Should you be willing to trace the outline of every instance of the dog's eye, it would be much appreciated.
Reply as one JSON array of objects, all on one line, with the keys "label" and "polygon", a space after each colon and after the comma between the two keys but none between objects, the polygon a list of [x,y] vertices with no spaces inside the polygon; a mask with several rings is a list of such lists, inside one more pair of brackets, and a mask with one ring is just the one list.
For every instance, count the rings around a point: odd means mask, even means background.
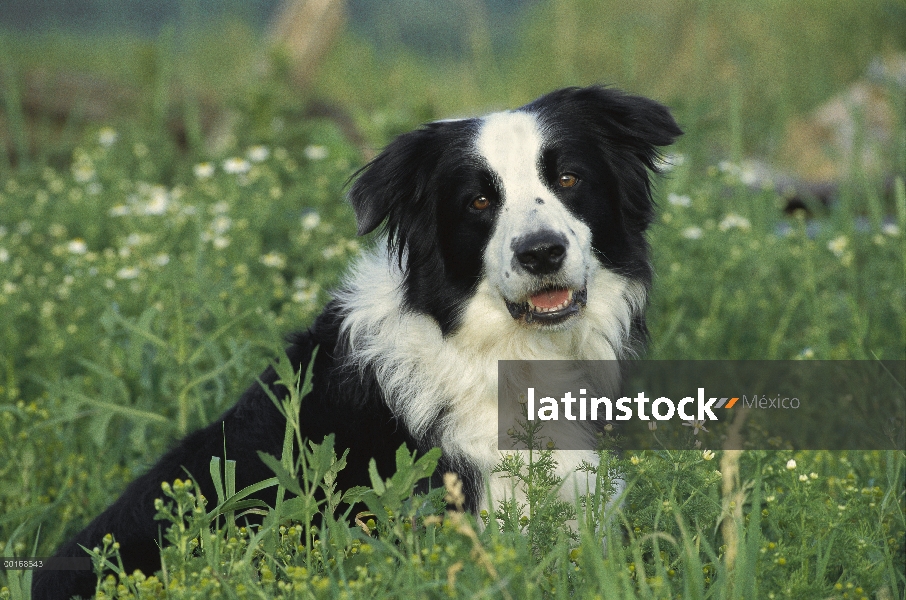
[{"label": "dog's eye", "polygon": [[570,188],[574,186],[578,181],[577,176],[571,173],[564,173],[559,176],[558,181],[559,186],[565,188]]},{"label": "dog's eye", "polygon": [[485,196],[479,196],[473,200],[471,204],[471,207],[477,210],[482,211],[490,207],[491,201]]}]

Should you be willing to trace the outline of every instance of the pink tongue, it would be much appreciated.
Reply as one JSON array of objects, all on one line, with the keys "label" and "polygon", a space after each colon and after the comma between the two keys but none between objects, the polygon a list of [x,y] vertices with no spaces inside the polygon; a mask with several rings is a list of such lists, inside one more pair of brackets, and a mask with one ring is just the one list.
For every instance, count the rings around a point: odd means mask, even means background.
[{"label": "pink tongue", "polygon": [[566,288],[561,290],[546,290],[530,297],[531,303],[538,308],[552,308],[561,304],[567,300],[569,296],[569,292]]}]

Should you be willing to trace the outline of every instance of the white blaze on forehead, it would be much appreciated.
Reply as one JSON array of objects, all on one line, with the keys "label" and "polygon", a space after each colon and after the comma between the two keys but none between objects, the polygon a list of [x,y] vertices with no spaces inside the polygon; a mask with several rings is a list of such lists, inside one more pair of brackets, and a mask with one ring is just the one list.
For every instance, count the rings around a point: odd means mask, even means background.
[{"label": "white blaze on forehead", "polygon": [[536,116],[530,113],[517,111],[491,114],[483,119],[476,141],[476,150],[496,175],[501,188],[502,206],[484,256],[485,271],[490,282],[509,301],[518,302],[539,289],[539,278],[517,265],[514,253],[514,242],[541,231],[560,236],[567,250],[556,276],[561,286],[579,289],[586,282],[595,261],[591,253],[591,234],[587,225],[569,211],[545,182],[540,171],[541,153],[548,140]]},{"label": "white blaze on forehead", "polygon": [[503,184],[505,200],[519,200],[520,196],[529,195],[533,198],[544,191],[538,170],[539,160],[543,138],[537,120],[532,114],[524,112],[503,112],[492,114],[484,118],[476,144],[477,150],[487,162],[489,167],[497,174]]}]

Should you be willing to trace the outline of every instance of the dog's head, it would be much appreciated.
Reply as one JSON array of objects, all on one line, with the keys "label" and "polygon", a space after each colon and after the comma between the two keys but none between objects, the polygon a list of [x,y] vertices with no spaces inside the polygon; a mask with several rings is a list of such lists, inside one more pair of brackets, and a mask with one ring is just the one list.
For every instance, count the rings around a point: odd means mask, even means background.
[{"label": "dog's head", "polygon": [[434,316],[445,335],[458,327],[464,308],[483,280],[500,297],[497,308],[529,328],[564,329],[580,319],[593,291],[588,281],[602,269],[648,286],[651,276],[644,233],[654,217],[649,175],[656,170],[657,148],[671,143],[682,133],[666,108],[652,100],[601,87],[556,90],[519,109],[491,114],[482,118],[434,122],[396,139],[360,172],[348,195],[356,213],[359,234],[366,234],[384,222],[389,244],[403,268],[407,308]]}]

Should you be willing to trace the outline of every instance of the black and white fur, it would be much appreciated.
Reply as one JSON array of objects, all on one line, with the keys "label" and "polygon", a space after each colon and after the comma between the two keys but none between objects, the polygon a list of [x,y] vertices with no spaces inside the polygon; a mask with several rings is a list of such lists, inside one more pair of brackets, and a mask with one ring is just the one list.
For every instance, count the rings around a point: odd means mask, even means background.
[{"label": "black and white fur", "polygon": [[[557,90],[523,107],[478,118],[434,122],[396,139],[360,172],[349,193],[361,235],[384,225],[386,241],[356,261],[338,292],[309,330],[295,336],[286,354],[298,369],[306,368],[317,345],[312,392],[303,401],[301,422],[307,437],[316,441],[334,432],[338,448],[350,448],[347,468],[338,476],[340,488],[369,484],[367,465],[373,456],[383,476],[392,474],[395,449],[404,442],[421,452],[438,445],[444,451],[433,485],[447,471],[456,472],[463,481],[467,507],[474,512],[491,501],[513,493],[506,481],[488,475],[502,455],[497,448],[497,361],[501,359],[619,359],[634,355],[646,338],[644,311],[652,275],[645,232],[654,217],[650,177],[656,170],[657,148],[672,143],[681,132],[666,108],[651,100],[601,87]],[[127,572],[140,567],[147,575],[159,569],[159,524],[153,520],[153,500],[160,495],[160,483],[192,474],[208,498],[215,497],[207,463],[213,455],[236,459],[239,490],[268,476],[255,451],[280,455],[285,422],[257,382],[215,423],[186,437],[85,529],[57,551],[60,556],[84,556],[78,545],[97,546],[108,531],[120,542]],[[94,592],[94,576],[87,572],[46,572],[35,575],[34,598],[64,598],[77,593],[88,596]],[[560,474],[569,480],[581,460],[596,461],[594,452],[560,451],[557,456]],[[557,306],[537,307],[529,301],[544,289],[564,300]],[[280,395],[272,369],[260,379]]]}]

